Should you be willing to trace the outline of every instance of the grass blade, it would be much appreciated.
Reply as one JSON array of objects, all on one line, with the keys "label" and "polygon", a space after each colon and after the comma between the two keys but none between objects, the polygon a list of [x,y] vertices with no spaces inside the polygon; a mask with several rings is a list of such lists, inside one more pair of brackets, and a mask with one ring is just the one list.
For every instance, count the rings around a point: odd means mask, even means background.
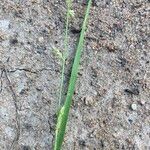
[{"label": "grass blade", "polygon": [[88,3],[84,20],[82,27],[82,29],[79,40],[76,53],[74,60],[74,61],[73,65],[70,79],[69,84],[68,90],[65,102],[62,108],[61,108],[59,113],[56,127],[55,140],[54,146],[54,150],[61,150],[61,148],[63,141],[65,133],[66,127],[67,122],[70,108],[72,100],[73,92],[74,94],[75,85],[77,77],[78,70],[81,56],[81,54],[83,47],[85,32],[88,18],[90,10],[92,0],[89,0]]}]

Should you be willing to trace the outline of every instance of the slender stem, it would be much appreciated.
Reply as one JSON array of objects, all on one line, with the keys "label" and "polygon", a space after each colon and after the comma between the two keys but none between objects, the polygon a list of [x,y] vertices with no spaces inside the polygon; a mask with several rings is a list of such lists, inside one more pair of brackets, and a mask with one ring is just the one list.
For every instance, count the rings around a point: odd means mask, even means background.
[{"label": "slender stem", "polygon": [[71,2],[68,2],[67,5],[67,13],[66,17],[67,15],[66,20],[65,34],[64,45],[65,49],[63,53],[62,67],[61,76],[60,90],[59,95],[59,109],[61,105],[62,95],[63,89],[64,79],[65,65],[65,61],[67,57],[68,49],[68,34],[69,24],[69,20],[70,14],[69,13],[71,5]]}]

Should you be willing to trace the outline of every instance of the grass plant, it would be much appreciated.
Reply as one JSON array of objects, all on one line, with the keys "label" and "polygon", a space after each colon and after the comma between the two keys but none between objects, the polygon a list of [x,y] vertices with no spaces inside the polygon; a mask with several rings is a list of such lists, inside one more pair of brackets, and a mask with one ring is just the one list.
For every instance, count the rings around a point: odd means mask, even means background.
[{"label": "grass plant", "polygon": [[[80,60],[82,51],[83,50],[84,40],[85,33],[88,19],[92,0],[89,0],[88,3],[84,19],[82,26],[82,30],[81,31],[79,40],[73,64],[71,72],[67,94],[64,104],[60,107],[60,112],[59,110],[57,121],[55,134],[54,149],[55,150],[61,150],[61,148],[64,138],[69,112],[71,106],[72,98],[75,88],[76,81],[77,77]],[[65,40],[65,51],[63,54],[62,68],[61,83],[61,87],[59,99],[59,104],[60,104],[62,96],[63,86],[64,77],[65,65],[65,61],[67,57],[68,45],[69,45],[68,40],[69,19],[69,18],[72,13],[73,15],[73,11],[71,10],[71,6],[72,0],[66,0],[67,8],[67,17],[66,21]]]}]

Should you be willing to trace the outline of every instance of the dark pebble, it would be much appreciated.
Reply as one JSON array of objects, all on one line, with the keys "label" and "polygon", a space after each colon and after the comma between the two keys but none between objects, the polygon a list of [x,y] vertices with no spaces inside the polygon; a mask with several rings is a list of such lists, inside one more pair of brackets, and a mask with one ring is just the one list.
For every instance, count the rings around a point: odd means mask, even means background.
[{"label": "dark pebble", "polygon": [[139,89],[135,88],[131,89],[125,89],[124,92],[131,95],[139,95]]}]

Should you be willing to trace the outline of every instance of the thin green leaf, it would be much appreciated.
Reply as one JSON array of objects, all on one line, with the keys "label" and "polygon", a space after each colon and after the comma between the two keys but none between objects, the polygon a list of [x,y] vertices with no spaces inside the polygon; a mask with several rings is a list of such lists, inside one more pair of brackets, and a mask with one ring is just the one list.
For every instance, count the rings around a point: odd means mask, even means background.
[{"label": "thin green leaf", "polygon": [[61,148],[64,138],[66,127],[67,122],[70,108],[72,100],[73,92],[74,94],[75,85],[77,77],[78,70],[81,56],[81,54],[83,47],[85,32],[88,18],[90,10],[92,0],[89,0],[83,24],[82,26],[82,30],[80,36],[79,42],[78,44],[76,53],[73,65],[70,79],[69,84],[68,90],[65,102],[63,106],[60,110],[57,122],[56,129],[55,137],[54,150],[61,150]]}]

